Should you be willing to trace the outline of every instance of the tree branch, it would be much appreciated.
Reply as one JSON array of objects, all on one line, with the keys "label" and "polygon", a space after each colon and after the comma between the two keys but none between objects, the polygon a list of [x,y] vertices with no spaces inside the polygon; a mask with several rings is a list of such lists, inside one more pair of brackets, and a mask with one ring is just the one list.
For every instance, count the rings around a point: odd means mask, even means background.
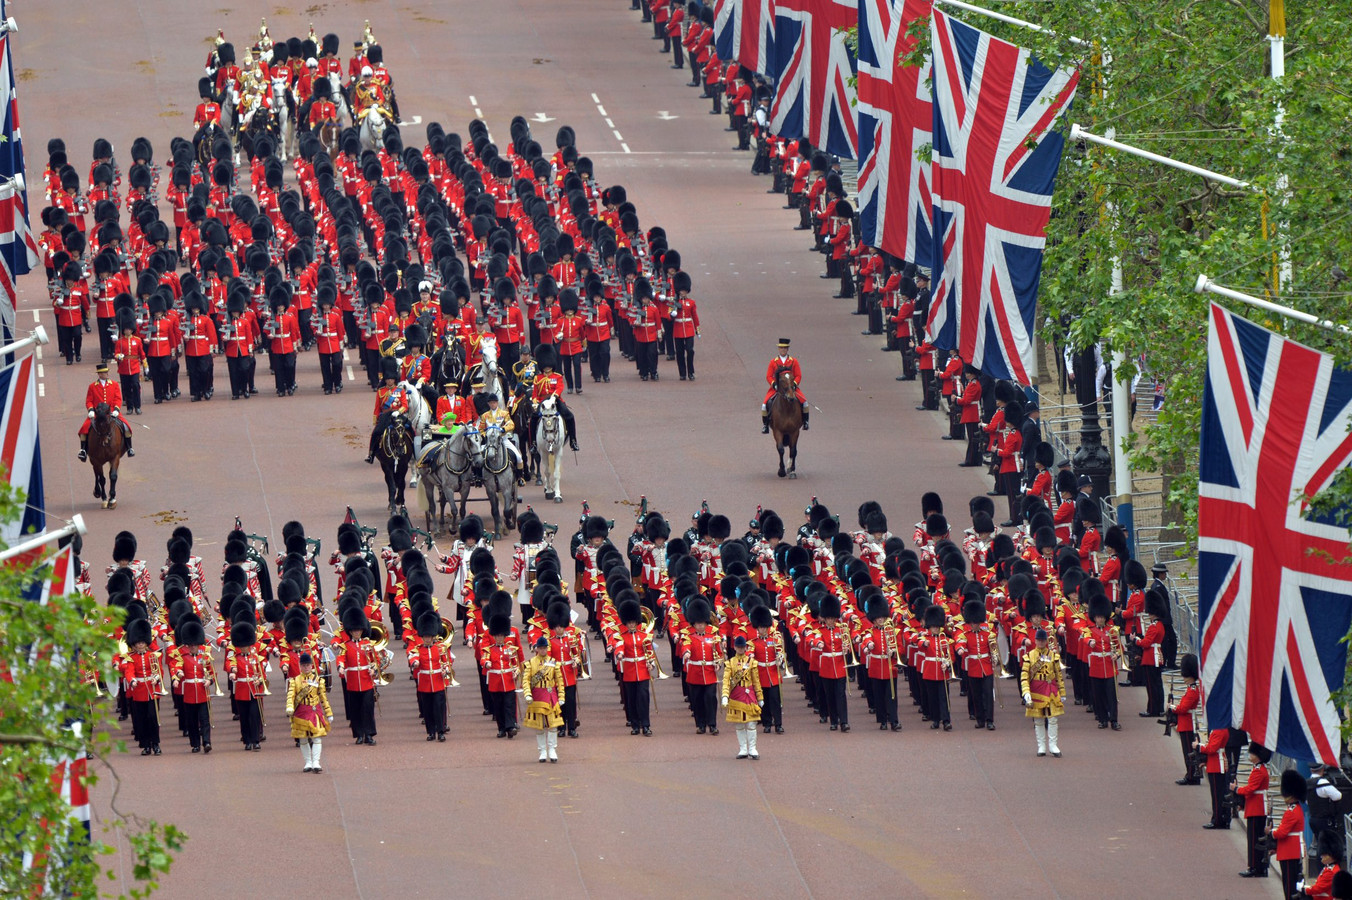
[{"label": "tree branch", "polygon": [[1249,20],[1260,34],[1267,35],[1268,31],[1268,23],[1260,21],[1246,5],[1240,0],[1225,0],[1228,4],[1240,10]]},{"label": "tree branch", "polygon": [[12,734],[0,733],[0,746],[7,745],[41,745],[75,752],[81,748],[77,745],[54,740],[41,735],[31,734]]}]

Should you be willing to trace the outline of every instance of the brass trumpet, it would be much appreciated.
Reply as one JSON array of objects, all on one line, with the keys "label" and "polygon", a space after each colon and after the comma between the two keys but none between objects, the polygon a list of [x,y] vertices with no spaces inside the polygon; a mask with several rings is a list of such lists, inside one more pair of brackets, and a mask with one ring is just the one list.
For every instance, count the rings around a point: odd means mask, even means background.
[{"label": "brass trumpet", "polygon": [[371,623],[370,628],[373,645],[373,651],[375,655],[373,677],[374,682],[378,685],[383,686],[388,685],[392,680],[393,676],[387,671],[389,660],[392,655],[388,649],[388,633],[381,623]]}]

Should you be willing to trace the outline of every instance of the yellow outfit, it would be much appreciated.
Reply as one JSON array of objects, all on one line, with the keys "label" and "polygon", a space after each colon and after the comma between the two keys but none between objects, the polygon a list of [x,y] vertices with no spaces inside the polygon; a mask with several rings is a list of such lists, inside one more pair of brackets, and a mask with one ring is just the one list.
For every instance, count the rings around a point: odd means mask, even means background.
[{"label": "yellow outfit", "polygon": [[[763,696],[758,673],[758,665],[751,652],[735,655],[727,661],[724,670],[722,690],[722,697],[729,698],[726,707],[726,721],[734,723],[760,722]],[[733,690],[739,687],[745,688],[755,694],[755,706],[733,696]]]},{"label": "yellow outfit", "polygon": [[485,429],[491,426],[497,426],[507,433],[514,432],[514,424],[509,413],[500,407],[485,411],[480,418],[480,428]]},{"label": "yellow outfit", "polygon": [[566,688],[560,663],[548,656],[532,656],[522,664],[522,681],[528,701],[522,725],[536,730],[555,729],[565,724],[560,710]]},{"label": "yellow outfit", "polygon": [[[1021,675],[1021,691],[1032,696],[1032,701],[1026,709],[1026,717],[1059,717],[1064,711],[1063,699],[1065,694],[1064,675],[1058,654],[1049,648],[1045,653],[1035,647],[1025,657]],[[1052,684],[1056,685],[1055,695],[1043,688]]]},{"label": "yellow outfit", "polygon": [[[286,711],[291,723],[291,737],[296,738],[321,737],[328,734],[332,717],[332,713],[322,679],[317,673],[312,671],[308,674],[303,673],[289,681],[287,694]],[[323,715],[317,724],[296,715],[297,708],[313,706],[322,708]]]}]

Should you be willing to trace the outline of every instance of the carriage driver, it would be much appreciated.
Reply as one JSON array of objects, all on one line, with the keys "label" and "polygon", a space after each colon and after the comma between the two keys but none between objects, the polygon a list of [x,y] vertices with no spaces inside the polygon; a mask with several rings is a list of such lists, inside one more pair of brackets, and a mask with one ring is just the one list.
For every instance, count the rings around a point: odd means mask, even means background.
[{"label": "carriage driver", "polygon": [[408,410],[408,400],[404,387],[399,384],[399,369],[397,360],[391,357],[381,359],[382,371],[382,386],[378,389],[373,416],[373,426],[366,463],[374,464],[378,440],[388,427],[394,415],[400,413],[406,414]]},{"label": "carriage driver", "polygon": [[802,373],[799,361],[789,354],[790,340],[782,337],[778,343],[778,355],[768,363],[766,379],[769,386],[761,407],[763,434],[768,434],[770,422],[769,403],[776,393],[776,377],[780,369],[788,369],[793,377],[797,400],[802,404],[802,430],[809,430],[809,408],[801,388]]},{"label": "carriage driver", "polygon": [[[579,449],[576,439],[574,416],[563,401],[562,397],[565,381],[562,375],[556,373],[557,359],[555,347],[543,344],[536,347],[533,353],[539,373],[535,378],[532,393],[532,400],[537,408],[545,401],[551,397],[555,398],[557,407],[564,420],[569,447],[575,452]],[[538,411],[532,421],[532,431],[538,419]]]},{"label": "carriage driver", "polygon": [[121,418],[121,409],[123,402],[120,383],[109,381],[107,362],[99,362],[96,367],[97,379],[88,386],[86,397],[87,416],[79,431],[80,449],[78,455],[80,461],[87,461],[87,450],[88,434],[95,415],[96,407],[101,403],[107,403],[111,415],[123,431],[127,457],[136,455],[132,446],[132,435],[130,425]]}]

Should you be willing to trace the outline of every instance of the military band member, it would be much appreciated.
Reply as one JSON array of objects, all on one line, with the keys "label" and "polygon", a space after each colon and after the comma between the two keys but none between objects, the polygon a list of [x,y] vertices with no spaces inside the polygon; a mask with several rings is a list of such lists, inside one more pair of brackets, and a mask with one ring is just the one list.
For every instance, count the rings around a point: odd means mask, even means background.
[{"label": "military band member", "polygon": [[682,667],[688,690],[688,698],[694,717],[697,734],[719,734],[716,719],[715,693],[719,679],[718,669],[724,658],[722,640],[717,632],[709,629],[712,612],[707,601],[696,596],[685,605],[685,616],[692,627],[684,634],[681,650]]},{"label": "military band member", "polygon": [[726,663],[723,674],[721,703],[726,712],[726,720],[734,725],[737,735],[739,750],[737,758],[758,760],[757,741],[758,724],[762,716],[764,696],[758,672],[758,664],[745,637],[739,635],[733,640],[734,654]]},{"label": "military band member", "polygon": [[1064,678],[1059,655],[1049,643],[1046,629],[1039,628],[1034,632],[1035,646],[1024,658],[1020,681],[1027,718],[1033,718],[1038,757],[1046,756],[1049,751],[1053,757],[1061,757],[1058,741],[1058,718],[1064,711]]},{"label": "military band member", "polygon": [[589,650],[584,632],[572,623],[570,609],[565,600],[549,604],[546,610],[546,622],[549,630],[550,654],[560,665],[564,682],[563,698],[561,707],[562,723],[559,727],[559,737],[566,733],[569,738],[578,738],[577,684],[580,678],[590,676]]},{"label": "military band member", "polygon": [[354,607],[344,611],[341,618],[342,629],[347,637],[342,655],[338,657],[338,674],[345,686],[349,698],[350,722],[355,744],[376,745],[375,703],[376,677],[379,667],[374,644],[369,638],[371,625],[364,611]]},{"label": "military band member", "polygon": [[245,750],[259,751],[262,738],[262,702],[264,679],[263,662],[256,649],[256,626],[249,621],[237,621],[232,624],[230,632],[231,652],[227,654],[227,669],[233,683],[233,694],[240,725],[241,739]]},{"label": "military band member", "polygon": [[963,625],[957,640],[957,651],[964,665],[968,683],[969,702],[975,712],[976,728],[994,729],[994,673],[998,663],[998,644],[990,626],[985,603],[978,599],[968,599],[962,606]]},{"label": "military band member", "polygon": [[557,763],[558,730],[564,723],[561,707],[565,688],[561,663],[550,655],[550,640],[542,635],[533,643],[533,656],[522,664],[521,679],[527,698],[527,704],[523,725],[537,731],[537,744],[539,751],[539,762]]},{"label": "military band member", "polygon": [[649,714],[650,688],[649,664],[655,659],[650,636],[640,627],[642,607],[635,596],[621,601],[616,611],[622,627],[609,642],[611,652],[620,676],[631,735],[652,736]]},{"label": "military band member", "polygon": [[452,658],[449,650],[438,640],[443,624],[441,618],[434,612],[425,612],[416,620],[416,633],[421,640],[418,647],[409,653],[410,669],[416,681],[418,709],[428,736],[426,740],[444,742],[448,728],[446,698],[446,689],[450,682]]},{"label": "military band member", "polygon": [[211,731],[210,702],[213,686],[216,682],[214,668],[210,653],[205,647],[206,639],[202,623],[194,621],[179,624],[179,652],[174,658],[170,674],[176,690],[182,691],[182,714],[180,723],[188,733],[192,753],[211,753]]},{"label": "military band member", "polygon": [[[1120,647],[1120,638],[1117,627],[1109,623],[1112,613],[1111,603],[1103,593],[1094,593],[1089,600],[1090,627],[1081,631],[1081,640],[1087,640],[1089,660],[1088,672],[1092,706],[1100,729],[1111,728],[1115,731],[1119,730],[1116,680]],[[1085,584],[1098,584],[1095,580]]]},{"label": "military band member", "polygon": [[122,658],[119,668],[129,698],[133,732],[142,755],[160,755],[160,727],[158,711],[158,696],[161,685],[160,660],[158,652],[152,648],[153,638],[151,623],[146,619],[137,619],[127,622],[124,639],[129,652]]},{"label": "military band member", "polygon": [[302,754],[304,772],[321,773],[322,737],[328,734],[332,717],[332,712],[322,678],[316,672],[315,659],[308,651],[299,655],[299,674],[288,683],[286,712],[290,720],[291,736],[297,740]]},{"label": "military band member", "polygon": [[781,687],[783,671],[787,664],[782,636],[775,627],[773,611],[766,605],[756,605],[749,613],[750,624],[756,631],[751,652],[757,663],[762,699],[761,723],[767,734],[773,729],[777,733],[783,734],[783,713]]},{"label": "military band member", "polygon": [[820,718],[824,721],[830,720],[830,731],[850,732],[847,702],[847,649],[851,641],[849,625],[841,619],[841,604],[839,598],[828,594],[821,599],[819,611],[822,629],[813,636],[811,648],[819,661],[818,676],[823,704]]},{"label": "military band member", "polygon": [[519,731],[517,720],[516,695],[519,674],[522,664],[520,643],[516,640],[507,640],[514,633],[509,615],[496,613],[488,617],[487,629],[491,640],[484,642],[479,651],[481,668],[487,680],[489,705],[498,729],[497,737],[514,738]]}]

